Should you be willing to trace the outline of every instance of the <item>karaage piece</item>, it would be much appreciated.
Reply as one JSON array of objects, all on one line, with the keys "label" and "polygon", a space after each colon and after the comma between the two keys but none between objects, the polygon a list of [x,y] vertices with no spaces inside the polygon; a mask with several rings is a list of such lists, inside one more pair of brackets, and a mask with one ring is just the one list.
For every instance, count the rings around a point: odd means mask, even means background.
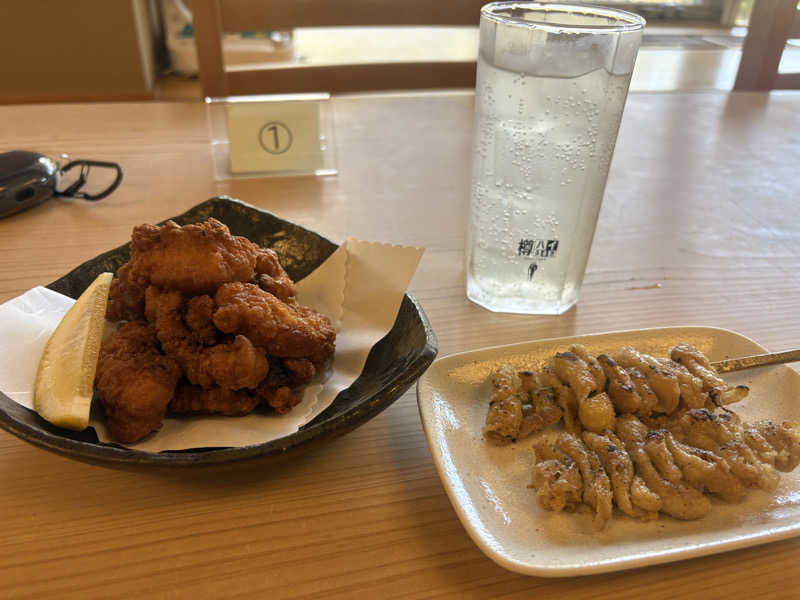
[{"label": "karaage piece", "polygon": [[124,443],[136,442],[155,430],[159,429],[181,373],[179,366],[173,359],[161,355],[152,329],[142,322],[129,322],[118,328],[101,346],[96,375],[97,395],[106,412],[108,426],[115,438]]},{"label": "karaage piece", "polygon": [[302,401],[303,397],[302,390],[283,385],[275,387],[263,384],[258,389],[256,393],[265,402],[278,414],[284,414],[288,412]]},{"label": "karaage piece", "polygon": [[169,411],[174,414],[220,414],[228,416],[242,416],[250,413],[261,403],[262,399],[254,393],[248,390],[240,390],[236,391],[218,387],[207,389],[192,384],[184,384],[179,387],[175,396],[169,404]]},{"label": "karaage piece", "polygon": [[271,249],[265,248],[259,248],[259,252],[257,256],[255,281],[263,290],[271,293],[284,302],[294,302],[296,293],[295,285],[281,265],[276,252]]},{"label": "karaage piece", "polygon": [[191,332],[194,341],[207,345],[213,345],[216,341],[218,332],[212,320],[215,307],[213,299],[209,295],[192,296],[186,303],[185,312],[183,316],[184,321]]},{"label": "karaage piece", "polygon": [[220,287],[215,296],[215,301],[218,307],[213,318],[216,327],[226,333],[244,335],[269,355],[284,358],[307,358],[318,365],[332,355],[335,349],[336,333],[329,319],[310,308],[294,304],[288,304],[255,285],[246,283],[228,283]]},{"label": "karaage piece", "polygon": [[265,355],[251,343],[247,337],[238,334],[232,341],[222,343],[206,348],[195,349],[196,355],[192,355],[188,348],[184,347],[176,352],[177,356],[185,361],[186,366],[187,379],[203,382],[208,388],[207,377],[220,387],[235,390],[246,388],[255,389],[268,373],[269,364]]},{"label": "karaage piece", "polygon": [[144,301],[145,289],[133,282],[130,278],[130,264],[126,263],[119,268],[110,286],[109,299],[107,306],[106,317],[110,322],[142,320],[144,316]]},{"label": "karaage piece", "polygon": [[310,382],[316,374],[316,368],[310,360],[302,358],[288,358],[281,360],[281,365],[286,374],[288,382],[294,386],[304,385]]},{"label": "karaage piece", "polygon": [[267,376],[258,387],[256,394],[278,414],[284,414],[302,401],[303,397],[303,385],[309,383],[317,372],[312,363],[306,359],[282,359],[271,356],[269,371]]},{"label": "karaage piece", "polygon": [[261,249],[244,237],[231,235],[227,226],[211,217],[206,222],[181,226],[169,220],[164,226],[142,225],[133,228],[129,278],[140,287],[152,285],[189,294],[213,294],[221,284],[238,281],[249,281],[254,277],[257,258]]},{"label": "karaage piece", "polygon": [[248,338],[242,335],[236,335],[234,339],[211,346],[205,346],[197,342],[190,328],[184,321],[182,314],[185,302],[182,294],[177,291],[163,291],[153,285],[146,290],[146,316],[155,328],[157,338],[166,354],[175,358],[182,368],[189,382],[207,389],[217,386],[233,390],[245,388],[255,389],[268,373],[269,364],[263,352],[255,347]]}]

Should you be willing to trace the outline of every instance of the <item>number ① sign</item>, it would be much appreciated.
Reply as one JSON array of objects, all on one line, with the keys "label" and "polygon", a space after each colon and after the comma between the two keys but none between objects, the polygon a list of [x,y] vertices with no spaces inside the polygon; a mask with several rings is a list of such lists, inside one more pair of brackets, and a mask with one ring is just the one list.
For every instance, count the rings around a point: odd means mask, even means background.
[{"label": "number \u2460 sign", "polygon": [[226,105],[228,133],[230,145],[230,169],[233,174],[297,172],[314,172],[323,168],[323,159],[320,144],[320,128],[319,101],[272,100],[260,102],[237,102]]},{"label": "number \u2460 sign", "polygon": [[272,154],[282,154],[290,149],[293,139],[291,131],[285,124],[278,122],[271,122],[264,125],[260,132],[259,137],[262,148],[266,151]]}]

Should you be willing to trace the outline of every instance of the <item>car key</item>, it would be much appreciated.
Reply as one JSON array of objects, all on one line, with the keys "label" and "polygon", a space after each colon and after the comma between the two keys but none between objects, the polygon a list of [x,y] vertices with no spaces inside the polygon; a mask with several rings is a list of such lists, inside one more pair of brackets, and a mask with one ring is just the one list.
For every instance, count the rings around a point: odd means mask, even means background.
[{"label": "car key", "polygon": [[[122,179],[122,168],[118,163],[88,160],[72,160],[61,166],[56,160],[38,153],[26,151],[12,151],[0,154],[0,218],[9,216],[40,204],[52,197],[71,197],[94,201],[104,198],[113,192],[119,185]],[[80,190],[86,185],[92,167],[115,170],[114,181],[102,191],[91,194]],[[80,167],[78,178],[64,189],[57,189],[63,175],[72,169]]]}]

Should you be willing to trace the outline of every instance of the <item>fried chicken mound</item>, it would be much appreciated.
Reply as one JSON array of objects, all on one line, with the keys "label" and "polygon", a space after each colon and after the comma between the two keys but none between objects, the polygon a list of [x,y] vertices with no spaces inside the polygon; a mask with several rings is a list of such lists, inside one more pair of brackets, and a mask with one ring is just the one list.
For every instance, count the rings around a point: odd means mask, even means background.
[{"label": "fried chicken mound", "polygon": [[262,405],[282,415],[302,400],[302,388],[334,354],[336,333],[328,317],[297,303],[294,283],[280,264],[277,253],[231,233],[226,225],[211,218],[202,223],[180,226],[169,220],[164,226],[140,225],[133,229],[130,261],[119,268],[111,287],[107,318],[111,322],[125,322],[102,344],[96,379],[97,395],[106,412],[110,430],[120,442],[133,443],[159,429],[166,412],[184,415],[213,413],[232,416],[245,415]]}]

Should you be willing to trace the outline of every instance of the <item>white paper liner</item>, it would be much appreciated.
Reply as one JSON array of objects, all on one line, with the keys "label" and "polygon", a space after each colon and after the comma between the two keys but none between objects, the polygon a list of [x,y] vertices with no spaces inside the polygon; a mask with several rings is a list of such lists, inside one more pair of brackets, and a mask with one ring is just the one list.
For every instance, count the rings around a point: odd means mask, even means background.
[{"label": "white paper liner", "polygon": [[[306,387],[302,402],[286,415],[255,413],[242,417],[209,416],[187,417],[166,417],[161,430],[128,447],[149,452],[207,447],[247,446],[266,442],[289,435],[329,407],[338,393],[353,383],[359,377],[372,346],[391,330],[403,297],[423,252],[420,248],[366,242],[350,238],[313,272],[297,284],[297,300],[330,317],[337,329],[336,351],[331,369],[325,375],[324,380]],[[0,390],[20,404],[32,409],[34,378],[44,345],[63,315],[73,303],[72,299],[42,287],[37,287],[0,306],[0,350],[5,355],[0,370]],[[94,411],[89,425],[94,427],[101,441],[117,443],[110,435],[102,418],[95,418]]]}]

